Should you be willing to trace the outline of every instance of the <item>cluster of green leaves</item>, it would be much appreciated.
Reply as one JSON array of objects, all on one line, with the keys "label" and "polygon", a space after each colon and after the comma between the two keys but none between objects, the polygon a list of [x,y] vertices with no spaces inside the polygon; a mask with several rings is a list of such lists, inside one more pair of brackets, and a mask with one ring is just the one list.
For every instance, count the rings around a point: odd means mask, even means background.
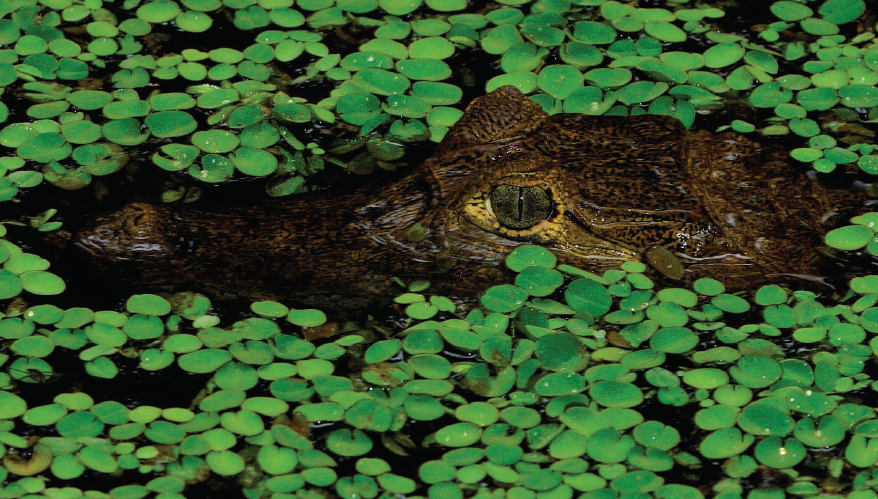
[{"label": "cluster of green leaves", "polygon": [[826,234],[825,239],[826,244],[830,247],[841,250],[850,251],[865,250],[869,255],[878,256],[878,222],[878,213],[871,212],[851,218],[852,225],[844,226],[833,230]]},{"label": "cluster of green leaves", "polygon": [[[514,283],[491,287],[480,298],[484,307],[457,319],[447,298],[423,296],[424,283],[415,283],[400,298],[414,322],[393,332],[327,324],[323,312],[291,309],[274,301],[252,303],[253,316],[222,327],[207,298],[194,294],[131,296],[122,312],[37,305],[0,315],[0,336],[9,346],[0,361],[0,451],[4,494],[72,498],[86,492],[61,486],[68,479],[129,471],[145,478],[108,491],[108,497],[183,497],[187,486],[218,476],[236,479],[248,497],[312,497],[317,490],[330,489],[342,497],[371,499],[399,494],[430,499],[567,497],[600,498],[635,493],[661,498],[703,498],[697,487],[668,480],[722,459],[725,476],[711,486],[718,497],[740,497],[764,465],[790,477],[786,492],[804,497],[821,493],[819,484],[830,477],[868,498],[878,486],[878,415],[860,400],[864,392],[878,389],[864,367],[878,351],[878,275],[853,279],[848,297],[828,307],[813,293],[764,285],[751,296],[727,293],[719,281],[701,278],[690,288],[656,288],[637,261],[598,275],[557,263],[553,254],[538,246],[523,246],[510,253],[506,265],[517,273]],[[127,406],[86,391],[55,394],[51,403],[33,406],[15,393],[20,384],[44,382],[54,374],[47,358],[77,355],[89,376],[124,379],[113,358],[138,358],[141,370],[154,371],[174,366],[211,377],[190,407]],[[682,436],[652,405],[694,411],[695,429]],[[391,468],[387,455],[434,455],[405,470]],[[354,459],[355,470],[340,475],[339,461]],[[779,488],[752,490],[750,494],[783,493]],[[436,307],[446,319],[424,312],[427,306]]]},{"label": "cluster of green leaves", "polygon": [[[839,33],[839,25],[856,20],[866,10],[863,0],[835,0],[823,2],[815,13],[809,6],[783,0],[772,5],[772,12],[781,20],[770,24],[761,32],[759,44],[740,35],[709,31],[706,22],[725,13],[717,9],[640,9],[614,1],[588,3],[600,6],[600,18],[578,21],[572,23],[548,7],[523,18],[500,10],[488,14],[508,21],[486,32],[481,40],[483,50],[503,55],[500,67],[507,73],[488,82],[488,90],[511,83],[527,93],[538,90],[544,92],[533,97],[548,113],[564,112],[623,115],[648,113],[673,115],[689,127],[695,122],[696,110],[716,109],[723,97],[743,96],[753,107],[775,109],[775,114],[759,131],[765,135],[795,134],[810,139],[808,145],[792,152],[793,159],[813,163],[815,170],[830,172],[839,164],[857,163],[862,170],[872,173],[878,161],[868,137],[855,140],[844,148],[831,135],[846,123],[878,119],[878,48],[873,47],[874,32],[865,32],[849,40]],[[702,33],[711,46],[702,53],[672,51],[674,44],[686,42],[689,36]],[[779,32],[790,32],[797,27],[813,42],[781,41]],[[822,127],[813,119],[816,111],[835,110],[835,122]],[[746,133],[757,129],[753,124],[738,120],[721,128]],[[566,64],[543,65],[544,59],[555,54]],[[791,68],[779,75],[781,62]],[[865,111],[861,117],[855,110]]]},{"label": "cluster of green leaves", "polygon": [[[12,199],[18,191],[47,181],[70,190],[90,184],[92,177],[117,172],[129,160],[123,149],[157,138],[166,143],[151,158],[160,168],[206,182],[223,182],[237,174],[272,177],[267,191],[274,196],[301,191],[306,177],[331,161],[356,173],[395,168],[407,142],[429,138],[437,143],[460,116],[461,89],[448,81],[455,52],[478,49],[498,59],[500,75],[487,82],[487,91],[509,83],[528,93],[550,113],[626,114],[669,114],[692,126],[697,111],[715,109],[724,97],[743,96],[756,108],[774,108],[775,114],[759,131],[767,136],[794,133],[810,140],[791,155],[825,173],[840,164],[857,163],[865,172],[878,173],[878,159],[867,135],[840,146],[833,134],[844,125],[878,118],[878,53],[871,30],[849,39],[840,33],[840,26],[858,19],[865,10],[864,0],[826,0],[814,9],[800,2],[778,1],[771,8],[778,20],[762,28],[758,43],[737,35],[710,31],[710,23],[725,14],[718,8],[638,8],[612,0],[539,0],[526,13],[518,0],[485,14],[461,13],[467,2],[453,0],[425,2],[434,15],[403,18],[424,8],[421,2],[311,0],[294,5],[292,0],[265,2],[128,2],[112,12],[97,4],[58,0],[39,4],[23,1],[5,3],[0,13],[0,44],[11,47],[0,50],[0,87],[21,86],[23,96],[36,103],[25,112],[31,120],[9,124],[0,133],[0,145],[15,149],[16,156],[0,160],[0,201]],[[241,51],[221,46],[207,52],[187,48],[179,53],[151,53],[145,40],[164,22],[184,31],[209,33],[216,13],[230,15],[235,28],[252,31],[254,43]],[[350,54],[330,53],[320,29],[344,25],[375,29],[373,38]],[[314,123],[358,127],[358,138],[342,144],[305,144],[295,137],[295,128]],[[330,95],[315,103],[279,90],[277,82],[290,85],[321,80],[339,83]],[[112,92],[60,84],[82,80],[91,74],[90,66],[111,69]],[[672,50],[696,35],[710,45],[703,53]],[[191,84],[185,92],[164,92],[153,87],[170,80]],[[281,76],[290,64],[304,67],[303,75],[285,81]],[[65,37],[65,30],[84,29],[90,38],[77,42]],[[832,122],[820,125],[814,114],[828,110],[836,112]],[[756,130],[753,124],[735,120],[730,127],[743,133]],[[165,201],[182,199],[185,189],[167,191]],[[8,120],[8,107],[0,102],[0,121]],[[798,30],[805,41],[780,36]],[[793,70],[779,75],[781,62]],[[361,149],[354,159],[342,155]],[[199,121],[199,110],[210,114]]]},{"label": "cluster of green leaves", "polygon": [[49,262],[36,254],[26,253],[19,247],[5,239],[6,231],[4,225],[0,224],[0,300],[17,297],[24,291],[34,295],[56,295],[64,291],[66,286],[62,279],[56,275],[47,271],[50,266]]}]

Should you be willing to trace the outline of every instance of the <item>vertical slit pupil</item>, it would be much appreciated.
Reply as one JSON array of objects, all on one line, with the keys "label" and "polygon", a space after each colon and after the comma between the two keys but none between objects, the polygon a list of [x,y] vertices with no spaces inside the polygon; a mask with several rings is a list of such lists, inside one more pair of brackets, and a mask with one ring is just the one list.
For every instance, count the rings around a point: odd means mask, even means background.
[{"label": "vertical slit pupil", "polygon": [[548,194],[545,189],[533,186],[529,187],[521,187],[513,185],[504,184],[496,187],[490,197],[492,207],[495,215],[503,226],[514,229],[525,229],[533,226],[549,217],[552,206]]}]

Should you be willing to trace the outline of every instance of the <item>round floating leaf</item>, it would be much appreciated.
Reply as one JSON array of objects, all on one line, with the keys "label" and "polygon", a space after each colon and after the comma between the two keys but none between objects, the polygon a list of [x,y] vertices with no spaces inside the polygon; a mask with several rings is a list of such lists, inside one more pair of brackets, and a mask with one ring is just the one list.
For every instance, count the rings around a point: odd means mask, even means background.
[{"label": "round floating leaf", "polygon": [[453,44],[445,38],[436,36],[422,38],[413,42],[409,46],[409,57],[413,59],[421,58],[438,59],[446,59],[453,55],[455,50]]},{"label": "round floating leaf", "polygon": [[595,432],[591,436],[588,442],[587,453],[590,458],[602,463],[619,463],[623,461],[627,458],[629,451],[635,447],[636,443],[632,437],[628,435],[622,435],[616,430],[612,428],[604,428]]},{"label": "round floating leaf", "polygon": [[389,340],[379,341],[371,345],[365,352],[363,359],[366,363],[375,363],[384,361],[396,355],[401,350],[401,344],[400,340],[395,339]]},{"label": "round floating leaf", "polygon": [[384,111],[392,115],[401,116],[407,118],[423,118],[429,113],[431,106],[425,102],[415,97],[403,95],[391,95],[387,97],[387,105],[383,107]]},{"label": "round floating leaf", "polygon": [[158,0],[142,6],[137,11],[137,17],[144,21],[155,24],[168,22],[174,19],[182,11],[177,3],[170,0]]},{"label": "round floating leaf", "polygon": [[[61,321],[65,314],[63,310],[53,305],[38,305],[27,309],[25,316],[36,323],[45,325],[48,324],[54,324]],[[0,256],[0,260],[4,260],[2,256]],[[64,328],[68,326],[60,326]],[[0,250],[1,253],[4,250]]]},{"label": "round floating leaf", "polygon": [[579,21],[574,24],[573,38],[589,44],[607,44],[611,43],[616,39],[617,35],[616,31],[611,27],[602,23],[591,21]]},{"label": "round floating leaf", "polygon": [[260,301],[251,303],[251,310],[255,313],[267,317],[273,317],[278,318],[286,316],[289,312],[289,308],[275,301]]},{"label": "round floating leaf", "polygon": [[160,296],[149,294],[132,295],[126,303],[126,309],[133,314],[146,314],[159,316],[168,314],[171,310],[171,306],[169,302]]},{"label": "round floating leaf", "polygon": [[456,411],[456,416],[458,420],[466,422],[471,422],[483,427],[489,426],[499,420],[500,414],[496,407],[490,404],[483,402],[475,402],[470,404],[466,404],[458,407]]},{"label": "round floating leaf", "polygon": [[530,296],[542,297],[550,295],[562,285],[564,281],[563,275],[559,272],[555,270],[547,268],[531,266],[526,268],[516,277],[515,284],[528,292]]},{"label": "round floating leaf", "polygon": [[778,305],[786,302],[787,294],[780,286],[774,285],[767,285],[759,288],[754,298],[757,304],[764,306],[771,305]]},{"label": "round floating leaf", "polygon": [[74,412],[59,420],[56,426],[58,433],[62,436],[70,438],[86,437],[91,438],[95,437],[103,431],[105,425],[93,414],[89,412]]},{"label": "round floating leaf", "polygon": [[101,127],[98,125],[89,121],[81,120],[63,123],[61,129],[61,133],[67,141],[73,144],[88,144],[96,141],[101,138]]},{"label": "round floating leaf", "polygon": [[19,355],[30,357],[46,357],[54,351],[55,344],[52,340],[43,336],[34,335],[16,340],[10,347],[12,351]]},{"label": "round floating leaf", "polygon": [[831,415],[821,416],[818,422],[811,418],[802,418],[796,425],[794,432],[796,438],[809,447],[830,447],[839,444],[846,436],[846,427],[844,422],[838,417]]},{"label": "round floating leaf", "polygon": [[161,336],[164,332],[164,328],[161,321],[158,317],[150,316],[143,314],[137,314],[130,318],[123,328],[124,333],[129,337],[136,340],[152,339]]},{"label": "round floating leaf", "polygon": [[773,468],[790,468],[800,463],[807,455],[805,447],[797,440],[792,438],[782,439],[777,436],[770,436],[759,442],[754,449],[754,456],[760,463]]},{"label": "round floating leaf", "polygon": [[445,427],[436,432],[435,437],[437,443],[450,447],[467,447],[476,443],[482,437],[482,431],[480,427],[472,423],[465,422],[453,424]]},{"label": "round floating leaf", "polygon": [[327,319],[326,315],[322,311],[314,309],[301,309],[297,310],[292,310],[287,316],[287,321],[295,325],[302,327],[315,327],[326,323]]},{"label": "round floating leaf", "polygon": [[86,467],[98,472],[107,474],[115,472],[118,468],[118,464],[111,454],[106,453],[102,450],[95,447],[85,447],[77,453],[77,457]]},{"label": "round floating leaf", "polygon": [[489,30],[481,36],[481,46],[484,51],[490,54],[501,54],[518,43],[522,43],[524,40],[518,31],[515,25],[508,24],[504,24]]},{"label": "round floating leaf", "polygon": [[584,345],[576,335],[565,333],[548,333],[538,339],[535,348],[535,354],[544,369],[561,372],[574,372],[583,369],[588,362],[589,358]]},{"label": "round floating leaf", "polygon": [[532,266],[552,268],[556,265],[557,259],[551,252],[541,246],[533,245],[523,245],[514,249],[506,258],[505,263],[512,270],[516,272],[521,272],[527,267]]},{"label": "round floating leaf", "polygon": [[238,147],[240,141],[235,135],[228,131],[222,130],[210,130],[208,131],[200,131],[192,134],[191,143],[203,151],[210,153],[224,153],[229,152]]},{"label": "round floating leaf", "polygon": [[522,307],[528,296],[527,291],[517,286],[505,284],[491,287],[481,296],[481,303],[487,308],[495,312],[506,313],[514,311]]},{"label": "round floating leaf", "polygon": [[411,494],[416,489],[417,485],[414,481],[408,478],[390,473],[379,475],[377,481],[382,488],[393,494]]},{"label": "round floating leaf", "polygon": [[862,0],[828,0],[819,7],[818,12],[826,21],[836,24],[843,24],[858,19],[865,11],[865,2]]},{"label": "round floating leaf", "polygon": [[538,75],[538,84],[541,89],[548,94],[557,99],[565,99],[583,86],[583,74],[573,66],[565,65],[550,65],[543,68]]},{"label": "round floating leaf", "polygon": [[381,69],[373,68],[366,68],[356,73],[353,77],[353,81],[367,90],[372,93],[380,95],[385,95],[400,94],[406,90],[411,86],[410,80],[404,76]]},{"label": "round floating leaf", "polygon": [[443,357],[431,354],[415,355],[407,360],[409,365],[417,375],[427,379],[445,379],[449,377],[451,373],[451,363]]},{"label": "round floating leaf", "polygon": [[711,299],[711,304],[725,312],[734,313],[742,313],[748,311],[750,308],[750,304],[742,298],[734,295],[726,294],[721,294]]},{"label": "round floating leaf", "polygon": [[597,403],[606,407],[626,408],[638,405],[643,401],[643,395],[639,388],[629,383],[605,380],[596,383],[589,389],[589,394]]},{"label": "round floating leaf", "polygon": [[370,438],[364,433],[358,429],[351,430],[347,429],[341,429],[333,431],[327,438],[326,444],[330,451],[341,456],[359,456],[367,454],[372,449],[373,444]]},{"label": "round floating leaf", "polygon": [[666,91],[669,87],[667,83],[661,82],[656,83],[649,81],[638,81],[626,85],[617,91],[617,95],[620,102],[627,105],[638,104],[648,102],[658,97]]},{"label": "round floating leaf", "polygon": [[873,465],[878,458],[878,439],[868,438],[863,435],[853,435],[848,445],[845,450],[845,457],[849,463],[857,467],[865,468]]},{"label": "round floating leaf", "polygon": [[655,421],[649,421],[638,424],[633,430],[632,435],[637,442],[643,446],[668,451],[675,447],[680,441],[680,436],[678,431],[674,428]]},{"label": "round floating leaf", "polygon": [[205,349],[199,351],[186,354],[179,357],[178,362],[181,368],[186,371],[194,373],[207,373],[214,372],[233,357],[227,350],[213,349]]},{"label": "round floating leaf", "polygon": [[30,425],[37,426],[46,426],[54,424],[62,418],[67,415],[68,411],[65,407],[59,404],[50,404],[29,409],[22,417],[23,421]]},{"label": "round floating leaf", "polygon": [[724,405],[715,405],[708,408],[700,410],[695,416],[695,424],[700,428],[706,430],[714,430],[724,428],[732,428],[735,424],[740,409]]},{"label": "round floating leaf", "polygon": [[274,172],[278,165],[277,158],[272,154],[263,150],[250,147],[240,147],[234,153],[230,155],[230,159],[234,162],[236,168],[243,173],[252,176],[263,176],[268,175]]},{"label": "round floating leaf", "polygon": [[690,329],[682,327],[660,328],[650,339],[650,347],[658,351],[669,353],[684,353],[695,347],[698,343],[698,337]]},{"label": "round floating leaf", "polygon": [[403,348],[408,354],[438,353],[442,351],[443,347],[443,342],[437,331],[425,330],[418,330],[407,336],[403,343]]},{"label": "round floating leaf", "polygon": [[194,132],[199,125],[189,113],[182,111],[163,111],[148,115],[144,120],[151,133],[157,137],[163,138],[184,136]]},{"label": "round floating leaf", "polygon": [[686,372],[683,378],[683,382],[696,388],[703,389],[713,389],[728,383],[729,377],[726,372],[718,369],[710,368],[704,368],[702,369],[696,369]]},{"label": "round floating leaf", "polygon": [[814,35],[823,36],[836,35],[839,31],[839,27],[835,24],[825,20],[811,17],[803,20],[800,23],[801,28],[807,33]]},{"label": "round floating leaf", "polygon": [[241,410],[236,412],[227,411],[221,414],[220,421],[223,428],[233,433],[245,436],[254,436],[264,431],[264,424],[260,416],[253,412],[248,410]]},{"label": "round floating leaf", "polygon": [[49,269],[49,262],[46,260],[36,255],[27,253],[11,254],[3,266],[8,271],[18,274],[29,271],[37,271]]},{"label": "round floating leaf", "polygon": [[380,100],[370,93],[362,93],[354,92],[343,96],[339,99],[336,105],[336,109],[343,120],[355,125],[363,125],[369,120],[375,118],[380,112]]},{"label": "round floating leaf", "polygon": [[212,472],[222,476],[229,476],[236,475],[244,470],[245,463],[239,455],[231,451],[224,450],[222,451],[213,451],[208,453],[206,457],[206,461]]},{"label": "round floating leaf", "polygon": [[28,159],[43,163],[47,163],[51,161],[59,161],[68,157],[72,151],[72,147],[60,133],[41,133],[30,138],[22,143],[16,151],[17,155],[24,159]]},{"label": "round floating leaf", "polygon": [[632,81],[633,75],[630,70],[623,68],[598,68],[588,71],[584,76],[585,80],[601,88],[608,89],[614,89],[622,86]]},{"label": "round floating leaf", "polygon": [[793,95],[792,90],[782,87],[778,81],[773,81],[762,84],[751,92],[750,99],[751,105],[758,108],[772,108],[792,100]]},{"label": "round floating leaf", "polygon": [[530,43],[519,43],[511,47],[504,54],[501,60],[501,68],[507,73],[534,71],[541,64],[550,51],[546,49]]},{"label": "round floating leaf", "polygon": [[144,142],[150,136],[149,132],[142,130],[140,121],[135,118],[124,118],[122,119],[116,119],[108,122],[102,126],[102,132],[105,138],[111,142],[124,146],[135,146]]},{"label": "round floating leaf", "polygon": [[765,357],[757,356],[745,356],[738,360],[737,364],[729,369],[729,374],[739,383],[749,388],[764,388],[769,386],[775,382],[781,377],[783,369],[780,364],[773,360]]},{"label": "round floating leaf", "polygon": [[745,55],[745,49],[736,43],[722,43],[710,48],[703,54],[706,66],[710,68],[720,68],[732,65],[740,60]]},{"label": "round floating leaf", "polygon": [[27,408],[26,402],[16,395],[5,391],[0,391],[0,419],[10,419],[20,416],[26,412]]},{"label": "round floating leaf", "polygon": [[795,421],[781,410],[766,404],[761,404],[755,403],[744,408],[738,417],[738,425],[744,430],[751,434],[758,435],[767,435],[786,436],[794,427]]},{"label": "round floating leaf", "polygon": [[872,230],[861,225],[851,225],[832,230],[825,235],[826,244],[837,249],[850,251],[860,249],[864,247],[873,239],[875,235]]},{"label": "round floating leaf", "polygon": [[45,271],[29,271],[20,274],[21,285],[25,291],[39,295],[52,295],[59,294],[66,289],[66,285],[62,279],[56,275]]},{"label": "round floating leaf", "polygon": [[665,42],[686,42],[687,36],[683,30],[668,22],[657,20],[646,20],[644,29],[647,34],[658,40]]},{"label": "round floating leaf", "polygon": [[717,430],[708,435],[699,446],[699,451],[705,458],[712,459],[722,459],[737,455],[741,453],[749,447],[755,440],[755,436],[748,434],[743,434],[738,428],[726,428]]},{"label": "round floating leaf", "polygon": [[4,269],[0,269],[0,299],[6,299],[14,297],[20,294],[23,289],[22,282],[18,276]]},{"label": "round floating leaf", "polygon": [[292,472],[298,463],[297,456],[295,450],[274,445],[268,445],[262,447],[257,454],[256,459],[261,469],[267,473],[274,475],[281,475]]},{"label": "round floating leaf", "polygon": [[[430,421],[438,419],[446,414],[444,406],[432,396],[427,394],[413,394],[406,398],[403,407],[406,413],[410,418],[420,421]],[[406,388],[411,391],[414,387],[413,383],[419,382],[413,382],[406,385]],[[421,381],[422,385],[423,386],[424,381]]]},{"label": "round floating leaf", "polygon": [[564,292],[566,303],[576,310],[584,311],[595,317],[602,316],[608,312],[612,303],[612,297],[604,286],[590,279],[577,279],[569,284]]},{"label": "round floating leaf", "polygon": [[786,21],[798,21],[813,16],[813,10],[805,5],[797,2],[785,0],[781,0],[773,3],[770,7],[771,12],[780,19]]},{"label": "round floating leaf", "polygon": [[425,461],[419,468],[418,474],[421,479],[426,483],[432,484],[454,480],[456,472],[456,468],[451,464],[445,461],[438,460]]},{"label": "round floating leaf", "polygon": [[598,115],[605,113],[615,102],[615,94],[609,91],[605,97],[603,93],[599,88],[590,86],[579,89],[564,101],[564,112]]}]

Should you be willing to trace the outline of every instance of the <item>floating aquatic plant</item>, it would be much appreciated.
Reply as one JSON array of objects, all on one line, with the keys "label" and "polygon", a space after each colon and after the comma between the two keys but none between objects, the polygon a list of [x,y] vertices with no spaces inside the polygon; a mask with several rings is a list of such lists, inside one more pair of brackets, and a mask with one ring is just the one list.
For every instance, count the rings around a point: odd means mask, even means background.
[{"label": "floating aquatic plant", "polygon": [[[251,304],[254,316],[223,326],[200,294],[134,295],[127,300],[124,313],[42,305],[9,311],[0,321],[0,335],[10,347],[0,358],[0,424],[4,428],[2,472],[9,491],[40,484],[32,493],[52,497],[64,481],[90,475],[97,485],[102,475],[131,470],[132,483],[108,493],[185,494],[186,487],[214,476],[233,478],[248,494],[299,493],[325,488],[340,495],[423,494],[429,497],[479,492],[485,480],[519,495],[648,490],[658,497],[702,497],[697,479],[673,484],[664,473],[698,469],[723,460],[726,478],[714,487],[741,486],[761,465],[789,475],[788,491],[804,490],[828,475],[848,483],[868,482],[875,460],[875,412],[858,400],[876,386],[864,367],[876,351],[878,277],[854,278],[847,299],[827,307],[816,294],[767,284],[752,294],[730,294],[714,279],[698,279],[691,288],[656,288],[641,264],[629,263],[598,275],[558,264],[552,254],[539,246],[521,246],[506,258],[516,284],[497,285],[483,293],[481,307],[458,319],[455,306],[442,297],[423,295],[426,283],[416,282],[397,299],[401,304],[440,303],[443,309],[425,317],[408,306],[409,326],[382,335],[350,324],[325,336],[319,330],[332,325],[321,311],[292,309],[271,300]],[[83,377],[127,379],[116,364],[130,356],[147,372],[174,369],[205,376],[206,384],[189,407],[126,405],[87,391],[55,393],[50,402],[34,406],[15,392],[37,382],[52,390],[53,363],[70,356],[80,359]],[[657,407],[693,408],[694,426],[685,437]],[[393,455],[432,456],[404,470],[392,468]],[[353,457],[357,469],[341,472],[340,461]],[[779,337],[798,346],[782,351],[773,341]]]},{"label": "floating aquatic plant", "polygon": [[[878,53],[871,30],[856,34],[849,26],[865,14],[864,0],[827,0],[816,6],[782,0],[770,6],[776,21],[757,27],[758,40],[708,29],[725,15],[721,9],[680,4],[669,8],[640,8],[614,1],[585,1],[587,10],[564,2],[536,2],[530,12],[517,4],[483,14],[461,13],[464,2],[426,2],[436,17],[399,18],[424,8],[420,2],[313,2],[295,6],[286,1],[264,6],[207,2],[192,9],[170,0],[121,7],[111,18],[86,5],[7,6],[0,21],[0,42],[9,46],[0,65],[0,84],[34,103],[25,111],[30,120],[6,124],[0,132],[0,143],[17,154],[0,162],[0,200],[13,199],[20,188],[33,188],[45,180],[68,190],[83,187],[98,177],[119,171],[131,160],[122,148],[162,141],[151,162],[169,172],[186,171],[192,179],[215,184],[239,176],[269,177],[267,192],[277,196],[303,191],[304,178],[332,163],[362,174],[378,168],[392,169],[405,152],[399,144],[428,139],[438,142],[461,114],[462,89],[451,75],[459,54],[480,50],[499,62],[498,72],[486,84],[485,91],[510,84],[529,94],[547,111],[598,114],[668,114],[692,126],[698,114],[720,107],[722,99],[740,94],[752,107],[773,109],[775,115],[756,125],[739,119],[719,129],[803,137],[790,156],[823,172],[854,163],[871,174],[878,166],[870,134],[857,124],[874,120],[878,106]],[[250,45],[149,53],[149,37],[172,26],[185,32],[208,33],[225,8],[235,28],[253,34]],[[322,29],[333,26],[374,28],[374,36],[352,53],[331,53]],[[297,138],[308,124],[358,130],[347,143],[318,144]],[[338,87],[314,103],[296,94],[297,84],[332,81]],[[98,68],[109,68],[112,91],[78,86]],[[674,49],[692,36],[705,40],[703,53]],[[87,42],[67,38],[60,26],[86,30]],[[181,200],[186,190],[168,190],[165,200]],[[817,113],[831,109],[834,118],[819,124]],[[290,67],[303,67],[302,75],[285,77]],[[0,121],[8,120],[8,106],[0,103]],[[163,91],[159,83],[173,83],[181,90]],[[41,14],[51,14],[52,22],[39,21]]]}]

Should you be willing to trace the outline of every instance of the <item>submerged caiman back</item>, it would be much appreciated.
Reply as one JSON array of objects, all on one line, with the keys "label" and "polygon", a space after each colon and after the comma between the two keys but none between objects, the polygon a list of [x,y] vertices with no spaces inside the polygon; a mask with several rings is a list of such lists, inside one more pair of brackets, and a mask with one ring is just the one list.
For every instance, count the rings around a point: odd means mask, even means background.
[{"label": "submerged caiman back", "polygon": [[653,263],[669,278],[687,281],[708,275],[727,282],[753,285],[786,274],[814,275],[819,271],[813,254],[822,242],[822,233],[833,224],[832,210],[859,205],[864,196],[850,191],[831,192],[783,163],[783,155],[735,134],[688,133],[677,120],[662,116],[619,117],[545,114],[538,105],[509,86],[474,101],[437,149],[436,154],[403,180],[376,190],[311,193],[253,207],[216,210],[134,203],[93,220],[74,240],[104,266],[126,270],[129,277],[146,284],[193,283],[198,290],[260,298],[294,298],[307,303],[326,303],[325,296],[355,297],[355,303],[368,303],[392,288],[392,277],[430,279],[440,292],[469,296],[504,278],[503,257],[520,244],[537,243],[554,250],[562,262],[595,271],[633,259]]}]

